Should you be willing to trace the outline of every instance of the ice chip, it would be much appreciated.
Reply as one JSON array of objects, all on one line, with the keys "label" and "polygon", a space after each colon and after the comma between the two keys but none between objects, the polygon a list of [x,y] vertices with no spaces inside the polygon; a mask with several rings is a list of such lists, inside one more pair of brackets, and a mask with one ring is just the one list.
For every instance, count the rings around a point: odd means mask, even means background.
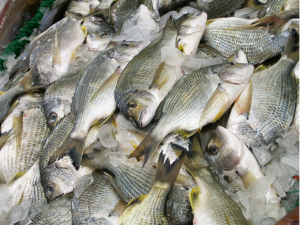
[{"label": "ice chip", "polygon": [[275,179],[272,185],[273,185],[273,186],[276,191],[276,192],[279,196],[280,197],[282,198],[286,196],[286,194],[281,185],[277,180],[278,179]]},{"label": "ice chip", "polygon": [[247,18],[249,13],[251,13],[257,9],[254,8],[246,7],[244,8],[235,10],[234,13],[234,17],[243,18]]},{"label": "ice chip", "polygon": [[277,222],[276,221],[273,217],[266,217],[268,218],[264,218],[260,223],[260,225],[273,225]]},{"label": "ice chip", "polygon": [[264,218],[265,208],[265,198],[259,198],[255,199],[251,198],[249,199],[250,207],[250,211],[252,219],[251,219],[253,224],[260,224],[260,221]]},{"label": "ice chip", "polygon": [[281,176],[283,172],[283,169],[282,169],[284,165],[280,162],[273,162],[269,164],[262,168],[263,171],[265,175],[268,175],[276,177]]},{"label": "ice chip", "polygon": [[21,207],[18,205],[16,205],[12,207],[11,212],[11,222],[14,223],[15,223],[24,219],[25,219],[23,215],[23,211]]},{"label": "ice chip", "polygon": [[269,190],[272,183],[273,183],[274,179],[275,178],[270,176],[267,176],[260,178],[255,181],[249,185],[248,190],[249,196],[254,199],[264,198]]},{"label": "ice chip", "polygon": [[185,74],[189,74],[200,69],[201,65],[198,58],[195,57],[191,55],[188,55],[182,64],[182,66],[181,66]]},{"label": "ice chip", "polygon": [[185,59],[184,53],[182,52],[178,49],[174,47],[170,46],[166,46],[161,49],[161,53],[162,61],[167,64],[171,66],[180,66]]},{"label": "ice chip", "polygon": [[[299,152],[299,147],[298,149],[295,145],[298,140],[298,135],[296,135],[292,134],[284,138],[277,139],[276,141],[281,147],[285,148],[286,151],[291,153],[295,153]],[[296,140],[295,138],[296,136]]]},{"label": "ice chip", "polygon": [[101,126],[98,131],[99,138],[101,143],[104,147],[109,148],[116,147],[117,145],[117,143],[114,137],[112,125],[110,124],[105,124]]},{"label": "ice chip", "polygon": [[249,206],[250,208],[249,204],[249,200],[247,194],[241,191],[237,191],[236,194],[238,198],[241,203],[245,208],[248,212],[249,210]]},{"label": "ice chip", "polygon": [[7,198],[10,194],[9,190],[8,189],[7,185],[3,184],[1,185],[0,186],[0,200]]},{"label": "ice chip", "polygon": [[109,154],[110,163],[115,167],[116,167],[121,164],[125,163],[125,162],[127,159],[127,157],[123,154],[119,152],[111,152],[113,153]]},{"label": "ice chip", "polygon": [[299,172],[300,171],[295,168],[291,166],[284,164],[285,170],[290,177],[291,177],[298,174]]},{"label": "ice chip", "polygon": [[94,180],[93,176],[90,174],[86,175],[85,175],[81,177],[75,182],[74,189],[74,194],[75,198],[77,198],[78,199],[84,191]]},{"label": "ice chip", "polygon": [[285,211],[289,211],[294,207],[295,203],[292,199],[288,199],[290,200],[283,200],[281,201],[281,205],[284,207]]},{"label": "ice chip", "polygon": [[294,167],[295,169],[299,170],[299,156],[297,155],[286,155],[281,158],[281,162],[290,166]]},{"label": "ice chip", "polygon": [[253,153],[256,158],[258,161],[260,165],[264,165],[268,163],[272,158],[272,156],[269,151],[262,148],[259,148],[253,147]]}]

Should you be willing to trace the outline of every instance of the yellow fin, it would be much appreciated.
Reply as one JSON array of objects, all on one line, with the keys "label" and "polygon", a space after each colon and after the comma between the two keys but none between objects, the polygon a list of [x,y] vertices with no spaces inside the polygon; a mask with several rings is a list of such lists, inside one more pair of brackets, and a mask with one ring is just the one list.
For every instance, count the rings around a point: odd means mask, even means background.
[{"label": "yellow fin", "polygon": [[14,116],[13,119],[13,126],[15,141],[16,141],[17,151],[18,153],[21,149],[22,145],[22,138],[21,134],[22,136],[23,124],[23,115],[25,114],[21,113],[21,115]]},{"label": "yellow fin", "polygon": [[57,32],[56,30],[54,45],[53,60],[53,65],[56,64],[60,65],[62,64],[61,53],[59,49],[58,42]]},{"label": "yellow fin", "polygon": [[189,191],[189,197],[192,209],[194,210],[192,211],[195,211],[199,200],[199,196],[201,193],[199,188],[198,186]]},{"label": "yellow fin", "polygon": [[12,179],[11,178],[10,184],[21,177],[25,174],[26,174],[26,171],[22,172],[20,172],[16,173]]},{"label": "yellow fin", "polygon": [[6,93],[7,92],[0,92],[0,96]]},{"label": "yellow fin", "polygon": [[164,76],[165,70],[164,68],[167,66],[169,66],[164,63],[165,62],[161,62],[161,63],[157,69],[154,77],[152,81],[152,85],[151,83],[150,88],[156,88],[160,90],[168,81],[169,80],[167,76]]},{"label": "yellow fin", "polygon": [[226,212],[224,212],[225,217],[226,221],[226,225],[231,225],[231,223],[228,216]]},{"label": "yellow fin", "polygon": [[80,27],[83,32],[86,37],[87,35],[87,27],[83,25]]},{"label": "yellow fin", "polygon": [[132,199],[127,205],[128,206],[138,203],[143,201],[147,196],[146,194],[143,194],[139,196]]},{"label": "yellow fin", "polygon": [[209,19],[211,20],[207,20],[206,25],[207,26],[215,20],[216,19]]},{"label": "yellow fin", "polygon": [[262,71],[268,68],[269,67],[263,66],[265,65],[261,65],[259,66],[255,69],[253,73],[261,72]]}]

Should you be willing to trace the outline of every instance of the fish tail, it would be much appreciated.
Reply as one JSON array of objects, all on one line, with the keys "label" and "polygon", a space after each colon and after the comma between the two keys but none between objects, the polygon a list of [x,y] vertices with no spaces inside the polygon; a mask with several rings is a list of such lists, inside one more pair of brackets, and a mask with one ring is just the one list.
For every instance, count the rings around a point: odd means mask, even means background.
[{"label": "fish tail", "polygon": [[85,139],[73,138],[69,136],[68,137],[57,151],[53,154],[48,163],[48,165],[49,165],[53,163],[58,159],[60,159],[64,157],[65,155],[69,155],[73,162],[74,163],[72,163],[76,170],[78,170],[82,159],[83,151],[84,149]]},{"label": "fish tail", "polygon": [[185,151],[183,151],[179,157],[171,164],[169,158],[165,158],[167,157],[163,154],[163,152],[160,153],[157,165],[156,172],[154,180],[155,184],[157,182],[169,184],[168,189],[171,190],[176,179],[185,157]]},{"label": "fish tail", "polygon": [[295,29],[291,29],[289,35],[289,36],[285,45],[284,51],[282,52],[282,56],[286,56],[291,59],[295,61],[293,62],[297,62],[299,59],[299,36],[296,30]]},{"label": "fish tail", "polygon": [[178,30],[182,23],[187,19],[188,15],[188,13],[183,14],[181,17],[180,17],[176,19],[171,15],[167,21],[165,27],[165,29],[173,29]]},{"label": "fish tail", "polygon": [[272,31],[276,31],[276,30],[280,29],[281,26],[288,21],[293,18],[299,18],[299,9],[294,9],[286,11],[277,13],[273,15],[259,19],[253,22],[251,25],[258,27],[265,26],[269,26]]},{"label": "fish tail", "polygon": [[151,133],[147,135],[135,150],[131,153],[129,157],[131,158],[132,157],[140,158],[141,156],[145,155],[143,166],[143,167],[152,156],[155,152],[160,144],[162,140],[153,137],[152,138]]}]

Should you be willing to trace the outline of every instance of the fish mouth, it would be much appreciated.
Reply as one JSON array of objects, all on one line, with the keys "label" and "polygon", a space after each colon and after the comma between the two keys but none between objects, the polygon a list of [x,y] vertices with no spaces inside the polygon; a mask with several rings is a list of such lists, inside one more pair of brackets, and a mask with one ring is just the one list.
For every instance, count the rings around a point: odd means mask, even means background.
[{"label": "fish mouth", "polygon": [[143,124],[144,119],[146,115],[146,109],[143,109],[140,114],[139,116],[138,123],[139,127],[143,128],[141,127],[144,127],[142,126],[146,124]]}]

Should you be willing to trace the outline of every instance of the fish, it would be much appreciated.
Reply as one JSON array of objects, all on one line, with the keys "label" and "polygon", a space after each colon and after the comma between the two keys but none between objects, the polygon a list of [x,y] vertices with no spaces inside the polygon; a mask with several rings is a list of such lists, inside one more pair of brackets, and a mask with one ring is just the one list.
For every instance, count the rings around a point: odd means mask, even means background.
[{"label": "fish", "polygon": [[[116,167],[112,166],[107,162],[102,163],[102,165],[99,165],[99,162],[94,160],[93,158],[83,158],[82,165],[84,165],[95,168],[99,170],[103,170],[108,180],[122,199],[124,202],[129,203],[133,198],[137,198],[141,195],[145,195],[149,193],[153,185],[155,173],[155,169],[151,166],[146,165],[143,169],[141,166],[141,162],[133,164],[128,162],[121,164]],[[189,202],[188,193],[185,189],[182,189],[180,185],[175,184],[170,194],[167,199],[166,208],[166,213],[167,219],[170,224],[190,224],[192,221],[192,210]]]},{"label": "fish", "polygon": [[261,18],[270,16],[277,13],[282,9],[284,4],[285,4],[286,0],[274,0],[272,1],[267,1],[267,3],[266,4],[262,6],[262,8],[258,13],[258,18]]},{"label": "fish", "polygon": [[[204,12],[197,11],[189,14],[187,19],[182,23],[180,28],[179,31],[177,39],[178,39],[177,43],[178,49],[182,50],[183,51],[185,55],[190,55],[195,54],[198,48],[199,43],[201,39],[205,29],[207,18],[207,14]],[[184,12],[185,8],[183,8],[180,12]]]},{"label": "fish", "polygon": [[[104,123],[113,113],[117,106],[114,97],[114,92],[116,84],[122,70],[122,66],[126,65],[131,58],[142,48],[143,44],[139,42],[121,42],[98,55],[96,59],[89,65],[83,74],[78,84],[73,98],[72,109],[71,113],[76,116],[74,127],[68,137],[62,145],[50,159],[51,163],[66,153],[68,153],[72,158],[74,167],[78,169],[80,164],[83,152],[83,148],[86,136],[89,129],[97,120],[102,119]],[[104,104],[106,107],[103,108]]]},{"label": "fish", "polygon": [[91,10],[91,8],[94,8],[98,6],[99,5],[99,1],[97,0],[72,0],[69,5],[66,11],[67,12],[79,13],[80,14],[84,16],[89,14]]},{"label": "fish", "polygon": [[283,6],[283,10],[285,11],[293,9],[297,9],[298,8],[299,10],[299,0],[287,0]]},{"label": "fish", "polygon": [[0,157],[3,161],[0,166],[0,179],[7,184],[9,184],[25,174],[37,160],[41,153],[43,145],[49,131],[46,124],[46,119],[41,106],[42,97],[40,93],[36,95],[30,93],[19,98],[19,104],[6,119],[1,125],[1,132],[3,133],[12,130],[12,135],[7,139],[0,152]]},{"label": "fish", "polygon": [[253,65],[245,63],[237,63],[231,62],[230,64],[216,65],[208,67],[204,67],[182,78],[168,94],[158,108],[155,117],[156,125],[130,156],[138,158],[145,154],[144,165],[151,158],[163,139],[171,132],[179,132],[183,130],[187,131],[185,135],[187,138],[207,124],[217,121],[226,111],[239,95],[242,91],[251,77],[254,69]]},{"label": "fish", "polygon": [[[256,159],[254,156],[242,141],[238,139],[235,135],[225,128],[220,126],[218,126],[208,142],[204,151],[203,152],[205,158],[209,164],[210,171],[219,182],[220,183],[219,179],[227,181],[230,185],[235,191],[240,190],[245,192],[248,187],[254,182],[264,176]],[[271,199],[277,197],[275,190],[271,187],[266,194],[266,202],[270,202]]]},{"label": "fish", "polygon": [[122,25],[125,21],[127,19],[134,14],[139,5],[138,2],[138,0],[119,0],[121,1],[117,1],[114,5],[113,4],[110,10],[111,12],[110,17],[110,21],[113,25],[116,32],[122,27]]},{"label": "fish", "polygon": [[172,10],[179,6],[183,5],[191,1],[189,0],[178,0],[172,1],[162,0],[158,0],[157,3],[157,9],[159,13],[159,14],[163,14],[164,12]]},{"label": "fish", "polygon": [[139,127],[144,127],[150,123],[160,102],[168,92],[183,75],[179,67],[171,66],[163,62],[161,56],[161,50],[163,47],[170,46],[175,47],[179,27],[185,18],[185,14],[177,20],[174,20],[170,17],[165,27],[157,39],[151,42],[151,43],[129,62],[118,81],[115,92],[115,99],[119,108],[124,115],[135,123]]},{"label": "fish", "polygon": [[60,0],[54,2],[49,10],[44,15],[41,21],[41,24],[38,30],[38,34],[40,34],[47,30],[49,27],[62,19],[63,19],[65,12],[71,0]]},{"label": "fish", "polygon": [[294,51],[294,45],[297,41],[297,32],[292,30],[291,31],[285,49],[279,61],[274,65],[266,69],[260,69],[254,72],[251,82],[252,85],[244,89],[243,93],[235,103],[231,112],[228,123],[226,127],[249,147],[260,147],[275,143],[276,139],[280,137],[278,133],[279,130],[289,127],[292,123],[296,106],[296,97],[295,82],[294,78],[291,74],[293,67],[298,60],[298,50]]},{"label": "fish", "polygon": [[15,38],[18,34],[20,28],[35,15],[36,11],[40,4],[41,3],[37,0],[8,0],[10,1],[6,1],[6,3],[0,15],[0,53],[2,53],[7,45],[11,43]]},{"label": "fish", "polygon": [[114,34],[115,34],[114,30],[102,19],[99,17],[92,16],[84,22],[84,24],[87,28],[87,36],[86,41],[88,45],[90,50],[97,50],[101,51],[105,50]]},{"label": "fish", "polygon": [[50,85],[45,92],[43,100],[43,107],[47,120],[48,125],[53,128],[56,126],[56,125],[63,117],[71,112],[71,108],[72,100],[74,94],[78,83],[82,74],[88,65],[86,64],[82,66],[75,72],[62,77],[62,78]]},{"label": "fish", "polygon": [[[52,130],[44,144],[42,152],[40,159],[39,165],[41,176],[41,181],[48,203],[54,199],[58,196],[72,192],[74,186],[77,180],[84,175],[92,173],[93,169],[88,167],[80,166],[80,169],[78,171],[73,167],[71,158],[68,156],[63,157],[63,158],[52,163],[49,163],[49,161],[52,156],[57,150],[61,146],[68,136],[74,125],[75,119],[73,115],[68,113],[61,121],[57,123],[56,127]],[[88,148],[90,145],[98,139],[97,131],[98,131],[100,123],[98,123],[91,128],[87,136],[85,145],[84,149]]]},{"label": "fish", "polygon": [[92,174],[94,179],[94,180],[86,189],[78,199],[73,198],[72,217],[73,224],[92,223],[96,223],[96,221],[101,221],[100,225],[101,224],[105,224],[110,225],[116,224],[118,217],[117,212],[114,211],[120,205],[121,209],[125,207],[126,203],[123,202],[108,181],[102,171],[96,171]]},{"label": "fish", "polygon": [[51,202],[50,201],[49,207],[38,214],[33,218],[30,220],[33,221],[29,224],[36,225],[44,225],[48,224],[59,225],[65,225],[72,224],[72,214],[71,210],[72,198],[72,194],[68,194],[68,195],[61,196],[61,197]]},{"label": "fish", "polygon": [[155,173],[154,183],[149,193],[150,194],[140,196],[131,200],[126,207],[117,222],[117,224],[168,224],[167,218],[165,214],[166,206],[166,200],[172,188],[179,171],[183,162],[184,157],[184,153],[171,165],[169,159],[165,159],[165,158],[162,152],[159,157],[158,165],[156,169],[156,175]]},{"label": "fish", "polygon": [[[228,18],[221,18],[210,21],[205,30],[202,39],[205,43],[221,52],[223,56],[228,57],[233,54],[237,50],[243,50],[245,53],[249,62],[253,64],[257,64],[262,62],[269,58],[279,55],[283,50],[289,34],[289,30],[293,28],[298,29],[299,27],[299,21],[296,19],[290,19],[294,17],[294,12],[285,12],[287,16],[279,15],[275,15],[258,20],[250,20],[232,17]],[[281,21],[280,23],[275,21]]]},{"label": "fish", "polygon": [[[242,211],[239,206],[222,188],[214,179],[212,175],[207,167],[207,163],[203,155],[200,145],[200,141],[199,137],[196,133],[195,135],[191,137],[189,150],[185,157],[184,165],[194,178],[196,180],[197,186],[189,191],[189,195],[191,204],[193,209],[194,218],[193,219],[193,224],[197,225],[204,224],[212,225],[219,224],[250,224],[244,216]],[[182,147],[173,144],[173,149],[178,149],[174,151],[182,151]]]},{"label": "fish", "polygon": [[39,158],[26,172],[23,176],[14,181],[8,186],[9,190],[13,197],[12,198],[10,202],[12,206],[19,205],[23,202],[23,201],[28,200],[32,203],[41,202],[45,202],[46,200],[42,185],[41,184],[40,179],[39,162]]},{"label": "fish", "polygon": [[207,13],[208,17],[208,19],[210,19],[222,17],[231,13],[235,10],[241,8],[246,5],[247,1],[248,0],[225,0],[221,1],[215,0],[208,1],[202,0],[197,0],[197,3],[196,8]]}]

